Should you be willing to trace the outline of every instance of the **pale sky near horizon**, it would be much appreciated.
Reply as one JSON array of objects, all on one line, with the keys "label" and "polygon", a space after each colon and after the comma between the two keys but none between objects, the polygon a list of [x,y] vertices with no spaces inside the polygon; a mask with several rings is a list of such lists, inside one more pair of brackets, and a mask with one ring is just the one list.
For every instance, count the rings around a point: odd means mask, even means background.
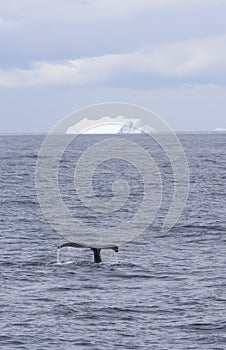
[{"label": "pale sky near horizon", "polygon": [[175,130],[212,130],[226,127],[226,0],[85,0],[0,0],[0,41],[1,45],[0,66],[0,96],[1,114],[0,133],[15,132],[46,132],[60,120],[77,109],[101,102],[125,102],[139,105],[148,108],[159,115]]}]

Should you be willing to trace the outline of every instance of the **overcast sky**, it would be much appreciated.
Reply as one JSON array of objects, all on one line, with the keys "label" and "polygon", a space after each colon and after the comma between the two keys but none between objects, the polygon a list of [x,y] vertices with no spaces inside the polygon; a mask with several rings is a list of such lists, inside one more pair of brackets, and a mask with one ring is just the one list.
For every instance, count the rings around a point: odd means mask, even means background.
[{"label": "overcast sky", "polygon": [[85,107],[91,104],[110,101],[127,102],[147,107],[161,116],[176,130],[212,130],[226,127],[226,0],[4,0],[0,0],[0,41],[1,45],[0,64],[0,132],[38,132],[47,131],[58,121],[78,108]]}]

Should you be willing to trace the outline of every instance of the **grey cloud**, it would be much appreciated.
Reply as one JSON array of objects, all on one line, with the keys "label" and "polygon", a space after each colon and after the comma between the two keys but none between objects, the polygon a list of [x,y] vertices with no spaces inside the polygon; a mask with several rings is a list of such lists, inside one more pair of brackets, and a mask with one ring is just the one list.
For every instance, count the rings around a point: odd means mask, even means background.
[{"label": "grey cloud", "polygon": [[209,82],[219,82],[225,76],[226,70],[226,35],[221,35],[202,39],[190,40],[172,44],[154,46],[146,49],[128,53],[120,54],[107,55],[56,62],[52,62],[44,61],[36,62],[28,69],[14,68],[12,69],[0,70],[0,85],[5,87],[22,86],[51,85],[71,85],[80,86],[105,84],[108,85],[113,79],[117,84],[117,77],[124,78],[125,83],[129,77],[144,75],[152,77],[159,78],[164,82],[170,80],[183,82],[193,81],[200,82],[204,81]]}]

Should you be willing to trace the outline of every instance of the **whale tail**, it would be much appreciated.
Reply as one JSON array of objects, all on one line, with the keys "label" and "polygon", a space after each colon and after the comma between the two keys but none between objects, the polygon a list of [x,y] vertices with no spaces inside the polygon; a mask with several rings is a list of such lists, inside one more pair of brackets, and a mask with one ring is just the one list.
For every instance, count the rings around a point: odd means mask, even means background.
[{"label": "whale tail", "polygon": [[72,242],[68,242],[63,244],[59,246],[58,245],[58,249],[65,248],[63,247],[81,248],[88,248],[92,250],[94,254],[94,261],[95,263],[99,263],[103,260],[101,260],[101,255],[100,253],[101,249],[111,249],[116,252],[120,251],[117,245],[104,245],[96,247],[97,246],[91,246],[83,244],[80,244]]}]

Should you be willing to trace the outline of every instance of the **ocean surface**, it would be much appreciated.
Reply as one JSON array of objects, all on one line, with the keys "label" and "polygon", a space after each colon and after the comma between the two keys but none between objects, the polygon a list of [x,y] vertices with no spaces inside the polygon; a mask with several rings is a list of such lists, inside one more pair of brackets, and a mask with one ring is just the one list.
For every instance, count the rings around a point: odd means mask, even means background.
[{"label": "ocean surface", "polygon": [[[52,229],[40,209],[35,188],[35,168],[39,149],[44,137],[40,135],[32,136],[0,135],[0,185],[1,189],[0,222],[1,241],[0,250],[0,349],[52,349],[111,350],[115,349],[182,350],[195,349],[226,350],[226,134],[179,134],[179,138],[185,150],[190,170],[190,187],[187,202],[182,215],[171,231],[163,235],[161,229],[166,212],[173,194],[173,175],[169,161],[160,148],[141,135],[134,135],[133,140],[150,152],[158,165],[163,179],[163,201],[156,218],[151,226],[141,235],[121,246],[118,254],[108,250],[102,252],[103,263],[94,265],[91,249],[61,249],[57,262],[57,246],[67,240]],[[131,181],[132,194],[122,214],[93,216],[79,201],[73,188],[74,162],[88,147],[106,136],[87,135],[79,139],[72,151],[76,149],[76,157],[70,155],[70,149],[65,153],[59,173],[59,179],[62,197],[73,215],[79,215],[86,223],[98,228],[112,226],[117,230],[117,223],[130,218],[142,199],[143,191],[135,186],[139,181]],[[121,172],[124,180],[139,177],[139,172],[122,162],[112,161],[94,174],[94,189],[97,196],[112,196],[111,183]]]}]

